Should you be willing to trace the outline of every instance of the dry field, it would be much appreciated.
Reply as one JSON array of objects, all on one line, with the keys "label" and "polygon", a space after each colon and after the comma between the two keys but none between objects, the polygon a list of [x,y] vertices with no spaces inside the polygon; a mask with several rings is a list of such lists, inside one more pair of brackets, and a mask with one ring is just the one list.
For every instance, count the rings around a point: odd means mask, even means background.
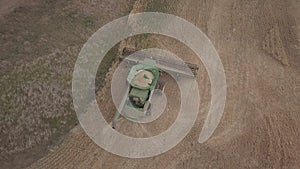
[{"label": "dry field", "polygon": [[[300,9],[300,2],[296,0],[272,0],[260,1],[224,0],[220,1],[208,0],[138,0],[134,3],[127,1],[107,1],[103,0],[83,2],[77,1],[65,3],[66,9],[58,2],[54,3],[30,2],[30,6],[12,9],[17,3],[9,4],[13,7],[0,9],[7,12],[0,13],[3,17],[1,22],[7,26],[0,28],[1,42],[1,86],[14,83],[8,91],[1,87],[0,141],[1,145],[0,168],[54,168],[137,169],[141,168],[154,169],[161,168],[168,169],[231,168],[300,169],[300,163]],[[181,17],[196,25],[209,37],[219,54],[225,69],[227,84],[227,102],[221,122],[211,138],[203,144],[199,144],[197,140],[209,108],[210,98],[210,82],[204,66],[188,48],[174,39],[156,35],[144,36],[128,39],[121,44],[140,48],[152,46],[172,51],[186,61],[196,63],[200,66],[197,79],[200,89],[201,100],[199,113],[195,125],[182,142],[168,152],[152,158],[138,159],[123,158],[107,152],[96,145],[84,132],[80,126],[76,126],[68,133],[69,129],[76,124],[76,120],[68,120],[76,117],[70,103],[70,75],[80,47],[84,42],[97,28],[113,19],[129,13],[130,9],[134,12],[151,11],[167,12]],[[167,83],[165,92],[168,97],[168,104],[164,114],[158,120],[148,124],[135,124],[122,119],[118,123],[118,132],[135,137],[146,137],[157,134],[169,127],[176,118],[179,102],[177,88],[173,80],[166,76]],[[97,93],[99,107],[109,123],[115,111],[110,94],[110,81],[119,62],[115,61],[109,69],[102,87]],[[54,25],[52,18],[60,18],[63,23],[61,27],[45,29],[44,22]],[[44,7],[53,7],[39,16],[34,15]],[[37,27],[20,21],[31,18]],[[15,100],[20,107],[13,109],[9,103]],[[24,44],[20,50],[13,47],[19,44]],[[24,37],[32,38],[29,44]],[[26,70],[26,77],[19,75]],[[58,128],[68,128],[64,131],[57,130]],[[53,134],[55,128],[60,134]],[[34,31],[28,33],[21,29]],[[57,38],[66,34],[63,39]],[[78,33],[81,37],[74,38]],[[48,13],[53,13],[49,19]],[[53,54],[52,49],[58,49]],[[23,99],[18,99],[21,93]],[[20,79],[13,79],[16,75]]]}]

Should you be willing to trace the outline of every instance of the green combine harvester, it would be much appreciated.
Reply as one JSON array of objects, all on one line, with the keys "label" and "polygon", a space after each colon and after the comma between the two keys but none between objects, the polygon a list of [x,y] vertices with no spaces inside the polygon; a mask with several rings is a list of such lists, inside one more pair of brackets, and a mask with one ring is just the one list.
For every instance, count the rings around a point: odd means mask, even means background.
[{"label": "green combine harvester", "polygon": [[164,83],[159,80],[160,75],[165,72],[172,72],[192,78],[194,78],[198,69],[199,69],[197,65],[188,63],[187,62],[185,66],[174,63],[171,63],[165,60],[157,59],[153,59],[152,57],[140,56],[131,57],[129,58],[123,56],[128,54],[128,49],[124,48],[122,58],[128,63],[134,64],[131,68],[128,75],[127,79],[128,87],[126,90],[126,94],[121,102],[120,106],[113,119],[112,123],[112,127],[115,129],[118,120],[121,114],[125,118],[132,121],[138,121],[139,117],[150,116],[151,114],[151,99],[154,93],[154,89],[164,90]]}]

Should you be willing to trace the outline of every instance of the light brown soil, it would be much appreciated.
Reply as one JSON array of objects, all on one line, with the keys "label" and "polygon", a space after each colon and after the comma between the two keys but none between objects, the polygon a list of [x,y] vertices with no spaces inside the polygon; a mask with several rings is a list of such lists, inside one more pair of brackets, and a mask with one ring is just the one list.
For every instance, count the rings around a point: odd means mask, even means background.
[{"label": "light brown soil", "polygon": [[[206,71],[201,62],[186,46],[172,39],[160,36],[151,36],[147,42],[153,43],[157,46],[169,50],[181,57],[186,61],[196,63],[200,66],[198,81],[201,98],[200,113],[192,130],[183,141],[170,151],[156,157],[143,159],[130,159],[117,156],[105,151],[93,143],[79,126],[72,130],[63,143],[46,156],[33,164],[30,168],[101,168],[105,169],[142,168],[155,169],[159,168],[170,169],[176,168],[180,169],[201,168],[237,168],[296,169],[300,168],[300,85],[300,2],[296,0],[282,0],[250,1],[228,0],[219,1],[209,0],[164,0],[165,7],[157,6],[157,9],[177,15],[193,23],[206,33],[216,48],[224,65],[227,81],[227,99],[225,111],[220,124],[212,137],[204,145],[197,142],[204,120],[209,109],[210,95],[210,84]],[[134,124],[123,119],[118,123],[120,132],[134,137],[146,137],[170,126],[175,116],[166,117],[163,122],[152,126]],[[107,121],[111,121],[115,110],[110,97],[110,81],[113,70],[117,67],[117,62],[107,75],[106,84],[99,93],[98,101],[101,109],[105,114]],[[165,93],[174,97],[170,102],[177,103],[178,96],[177,90],[172,90],[174,84],[168,82]],[[147,9],[140,6],[146,5],[145,1],[140,1],[139,9]],[[169,112],[176,112],[177,108],[171,105]],[[156,1],[147,1],[155,7]]]}]

